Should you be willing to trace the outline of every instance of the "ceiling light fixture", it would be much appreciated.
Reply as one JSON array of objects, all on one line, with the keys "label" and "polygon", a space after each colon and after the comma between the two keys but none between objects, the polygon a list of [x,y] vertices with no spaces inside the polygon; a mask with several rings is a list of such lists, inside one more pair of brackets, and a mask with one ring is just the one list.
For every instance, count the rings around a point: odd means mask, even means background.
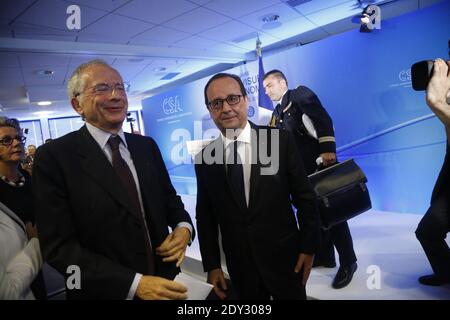
[{"label": "ceiling light fixture", "polygon": [[153,68],[153,71],[156,72],[162,72],[166,70],[166,68],[164,67],[157,67]]},{"label": "ceiling light fixture", "polygon": [[37,103],[37,105],[42,106],[47,106],[52,104],[52,102],[50,101],[41,101]]},{"label": "ceiling light fixture", "polygon": [[267,15],[262,18],[262,21],[265,23],[270,23],[276,21],[280,18],[280,16],[276,14],[269,14],[271,15]]},{"label": "ceiling light fixture", "polygon": [[33,114],[40,116],[45,116],[53,113],[53,111],[39,111],[37,112],[33,112]]},{"label": "ceiling light fixture", "polygon": [[282,24],[280,20],[279,22],[280,16],[277,14],[269,14],[267,15],[262,17],[261,19],[263,23],[262,28],[265,29],[274,29],[280,27]]},{"label": "ceiling light fixture", "polygon": [[52,70],[37,70],[33,72],[38,75],[42,75],[46,76],[53,75],[54,73],[54,71]]}]

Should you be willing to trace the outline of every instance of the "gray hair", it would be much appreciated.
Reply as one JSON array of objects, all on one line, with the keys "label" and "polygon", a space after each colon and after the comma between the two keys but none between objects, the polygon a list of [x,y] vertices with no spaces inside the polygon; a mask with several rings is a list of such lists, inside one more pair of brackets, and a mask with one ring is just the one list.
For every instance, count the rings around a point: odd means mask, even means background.
[{"label": "gray hair", "polygon": [[113,69],[108,63],[103,60],[99,59],[96,59],[89,61],[80,65],[75,69],[70,78],[68,82],[67,89],[68,95],[70,99],[74,98],[82,92],[84,88],[84,82],[83,75],[86,71],[88,69],[94,66],[104,66]]},{"label": "gray hair", "polygon": [[11,127],[17,130],[19,134],[22,134],[22,130],[21,130],[19,121],[15,118],[10,118],[3,116],[1,116],[0,119],[0,128],[3,127]]}]

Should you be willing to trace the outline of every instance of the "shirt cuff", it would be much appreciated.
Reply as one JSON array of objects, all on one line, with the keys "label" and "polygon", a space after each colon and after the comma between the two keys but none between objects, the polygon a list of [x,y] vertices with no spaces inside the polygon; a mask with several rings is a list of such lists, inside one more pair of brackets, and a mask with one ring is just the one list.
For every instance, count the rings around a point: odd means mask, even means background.
[{"label": "shirt cuff", "polygon": [[193,228],[191,224],[187,222],[181,222],[177,224],[176,228],[183,227],[185,227],[189,229],[190,233],[190,239],[188,244],[190,245],[192,242]]},{"label": "shirt cuff", "polygon": [[132,283],[126,299],[127,300],[133,300],[135,296],[135,294],[137,290],[138,285],[143,275],[137,272]]}]

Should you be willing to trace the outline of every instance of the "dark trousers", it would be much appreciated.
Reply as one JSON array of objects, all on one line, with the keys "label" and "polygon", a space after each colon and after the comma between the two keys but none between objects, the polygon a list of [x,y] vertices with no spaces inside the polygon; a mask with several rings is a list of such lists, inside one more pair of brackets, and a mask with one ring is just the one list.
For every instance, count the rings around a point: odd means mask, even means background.
[{"label": "dark trousers", "polygon": [[347,266],[356,262],[357,260],[356,255],[354,251],[352,238],[347,221],[334,226],[328,230],[322,230],[322,242],[321,247],[319,251],[316,255],[316,259],[322,261],[331,263],[335,261],[335,255],[334,248],[335,246],[339,256],[339,262],[340,266]]},{"label": "dark trousers", "polygon": [[445,240],[447,234],[450,230],[450,209],[449,204],[450,200],[450,196],[449,192],[443,192],[433,200],[430,207],[419,223],[416,232],[416,236],[423,248],[433,270],[434,274],[445,279],[450,279],[450,250]]}]

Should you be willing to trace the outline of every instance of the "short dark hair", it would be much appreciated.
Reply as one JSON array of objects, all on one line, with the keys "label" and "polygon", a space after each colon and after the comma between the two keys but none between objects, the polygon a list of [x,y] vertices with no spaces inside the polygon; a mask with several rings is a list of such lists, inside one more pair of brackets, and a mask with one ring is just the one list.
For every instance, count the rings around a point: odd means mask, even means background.
[{"label": "short dark hair", "polygon": [[263,80],[270,76],[274,76],[281,79],[285,80],[286,84],[288,84],[287,78],[285,76],[282,71],[281,71],[277,69],[274,69],[264,74]]},{"label": "short dark hair", "polygon": [[247,96],[247,93],[243,83],[239,76],[235,75],[236,74],[224,73],[219,73],[210,78],[209,80],[205,86],[204,90],[204,94],[205,104],[207,107],[209,102],[208,99],[207,94],[207,90],[211,83],[215,80],[228,77],[233,79],[238,82],[241,92],[242,96]]},{"label": "short dark hair", "polygon": [[11,127],[15,129],[16,129],[19,134],[22,134],[22,130],[21,130],[19,121],[15,118],[9,118],[5,116],[1,116],[3,117],[0,117],[0,127]]}]

